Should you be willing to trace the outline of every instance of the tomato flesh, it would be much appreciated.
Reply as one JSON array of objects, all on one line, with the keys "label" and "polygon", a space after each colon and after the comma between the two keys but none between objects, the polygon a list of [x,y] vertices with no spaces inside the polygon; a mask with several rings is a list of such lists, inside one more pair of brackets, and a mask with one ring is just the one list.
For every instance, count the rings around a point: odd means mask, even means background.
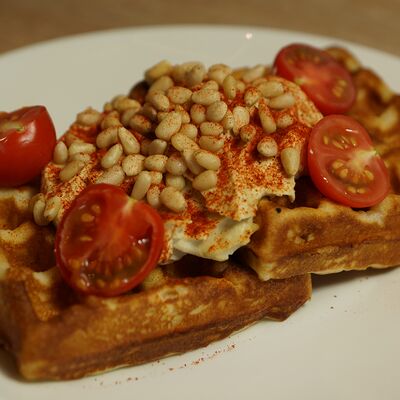
[{"label": "tomato flesh", "polygon": [[342,66],[328,53],[322,50],[303,44],[292,44],[280,50],[274,62],[274,67],[276,71],[277,75],[281,76],[298,84],[315,104],[320,111],[325,115],[339,113],[344,113],[349,110],[355,99],[356,90],[350,74],[346,69]]},{"label": "tomato flesh", "polygon": [[147,204],[133,200],[121,189],[115,186],[106,184],[88,186],[74,201],[69,209],[65,214],[57,230],[56,239],[56,251],[57,263],[64,278],[72,287],[84,293],[102,296],[114,296],[127,291],[140,284],[156,265],[163,247],[164,226],[162,220],[157,211]]},{"label": "tomato flesh", "polygon": [[33,106],[31,107],[25,107],[10,113],[0,113],[0,186],[15,187],[29,182],[40,175],[41,171],[44,167],[52,158],[53,152],[56,142],[56,132],[52,121],[45,107],[41,106]]},{"label": "tomato flesh", "polygon": [[371,139],[363,126],[350,117],[342,115],[331,115],[324,118],[316,124],[311,133],[308,148],[308,166],[310,175],[314,183],[321,193],[327,197],[337,202],[353,208],[361,208],[373,206],[383,200],[390,190],[389,174],[383,161],[375,151]]}]

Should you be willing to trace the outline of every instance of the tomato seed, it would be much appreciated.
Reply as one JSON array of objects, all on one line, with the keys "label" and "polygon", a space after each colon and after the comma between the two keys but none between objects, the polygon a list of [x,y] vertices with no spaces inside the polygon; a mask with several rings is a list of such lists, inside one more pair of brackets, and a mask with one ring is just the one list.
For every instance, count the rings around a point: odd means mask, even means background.
[{"label": "tomato seed", "polygon": [[91,210],[96,214],[99,215],[101,211],[101,209],[100,205],[96,204],[94,204],[91,206]]},{"label": "tomato seed", "polygon": [[89,242],[93,240],[93,238],[87,235],[84,235],[80,237],[80,241],[85,242]]},{"label": "tomato seed", "polygon": [[95,218],[92,214],[86,213],[84,213],[81,217],[82,222],[92,222]]},{"label": "tomato seed", "polygon": [[350,171],[346,168],[345,168],[339,171],[339,177],[342,179],[346,179],[348,176],[348,172]]}]

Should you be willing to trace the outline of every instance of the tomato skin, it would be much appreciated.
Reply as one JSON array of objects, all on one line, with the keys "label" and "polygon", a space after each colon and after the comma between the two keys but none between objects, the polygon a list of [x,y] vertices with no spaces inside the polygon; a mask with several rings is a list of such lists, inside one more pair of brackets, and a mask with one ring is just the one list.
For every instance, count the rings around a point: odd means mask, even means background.
[{"label": "tomato skin", "polygon": [[355,100],[356,94],[356,90],[350,73],[327,52],[308,45],[298,43],[294,43],[281,49],[275,59],[274,66],[277,75],[297,83],[314,103],[321,112],[325,115],[340,113],[344,113],[350,109]]},{"label": "tomato skin", "polygon": [[[56,133],[52,120],[44,106],[34,106],[30,107],[25,107],[10,113],[0,113],[0,186],[13,187],[22,185],[29,182],[40,175],[41,171],[44,167],[52,158],[54,149],[56,142]],[[21,127],[17,129],[8,129],[4,127],[12,121]]]},{"label": "tomato skin", "polygon": [[[62,218],[56,233],[55,252],[58,266],[62,276],[69,285],[76,290],[86,294],[108,297],[119,295],[131,289],[140,284],[156,265],[162,250],[164,242],[164,224],[158,212],[146,203],[133,200],[120,188],[110,184],[95,184],[87,187],[73,202]],[[90,215],[94,216],[93,220],[84,222],[84,215]],[[81,241],[82,237],[93,239]],[[98,279],[103,280],[99,286]]]},{"label": "tomato skin", "polygon": [[341,204],[354,208],[361,208],[370,207],[382,201],[390,191],[390,180],[386,166],[374,149],[372,141],[364,127],[351,117],[340,115],[330,115],[320,120],[314,127],[311,133],[308,146],[308,166],[311,179],[320,192],[327,197]]}]

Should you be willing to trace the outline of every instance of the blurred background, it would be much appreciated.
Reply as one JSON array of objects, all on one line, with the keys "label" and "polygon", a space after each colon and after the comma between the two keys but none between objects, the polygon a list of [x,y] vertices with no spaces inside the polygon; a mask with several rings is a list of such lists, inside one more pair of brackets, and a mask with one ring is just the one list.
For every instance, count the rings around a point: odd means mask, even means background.
[{"label": "blurred background", "polygon": [[294,30],[340,38],[386,51],[400,56],[400,0],[243,0],[64,0],[0,0],[0,53],[37,42],[62,36],[92,31],[134,26],[176,24],[215,24],[248,25]]}]

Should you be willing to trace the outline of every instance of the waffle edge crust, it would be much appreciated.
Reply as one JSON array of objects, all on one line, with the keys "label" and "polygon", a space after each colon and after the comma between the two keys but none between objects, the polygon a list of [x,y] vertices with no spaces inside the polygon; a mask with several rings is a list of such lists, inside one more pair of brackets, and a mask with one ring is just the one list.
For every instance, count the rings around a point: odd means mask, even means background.
[{"label": "waffle edge crust", "polygon": [[[169,267],[169,273],[151,287],[141,288],[122,296],[106,299],[93,296],[81,296],[66,286],[54,265],[53,252],[54,231],[49,227],[40,227],[31,222],[27,209],[32,190],[26,189],[0,191],[0,343],[14,355],[21,375],[28,380],[62,380],[79,378],[124,366],[140,364],[205,346],[253,323],[264,318],[284,320],[311,297],[311,280],[308,274],[284,280],[260,281],[254,272],[233,262],[217,263],[201,260],[197,276],[182,276],[186,265],[190,264],[192,273],[197,259],[182,260],[181,264]],[[214,271],[214,276],[206,272]]]}]

